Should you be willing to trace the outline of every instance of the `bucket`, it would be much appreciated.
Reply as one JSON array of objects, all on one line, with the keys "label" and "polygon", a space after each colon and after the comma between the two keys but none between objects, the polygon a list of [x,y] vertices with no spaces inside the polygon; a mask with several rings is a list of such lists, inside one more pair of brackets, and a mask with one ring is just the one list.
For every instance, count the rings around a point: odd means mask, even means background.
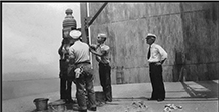
[{"label": "bucket", "polygon": [[52,112],[65,112],[66,110],[65,102],[62,100],[59,100],[49,103],[49,107],[51,111]]},{"label": "bucket", "polygon": [[33,101],[36,106],[36,110],[39,111],[47,110],[48,108],[48,104],[47,103],[49,99],[47,98],[36,98],[38,99],[34,99],[34,101]]}]

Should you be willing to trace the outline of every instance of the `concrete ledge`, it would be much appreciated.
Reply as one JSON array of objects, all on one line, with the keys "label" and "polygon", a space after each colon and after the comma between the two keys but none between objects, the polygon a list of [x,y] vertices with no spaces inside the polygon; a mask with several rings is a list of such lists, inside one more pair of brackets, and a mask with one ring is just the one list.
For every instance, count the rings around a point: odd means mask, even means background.
[{"label": "concrete ledge", "polygon": [[[191,102],[194,101],[202,101],[198,103],[200,103],[203,101],[212,101],[216,103],[218,99],[218,80],[212,80],[214,81],[209,81],[197,82],[191,81],[182,83],[180,82],[165,82],[166,93],[166,97],[165,101],[166,103],[176,101],[178,102],[183,101]],[[112,85],[113,98],[113,102],[122,101],[130,101],[141,100],[145,100],[150,97],[151,93],[151,84],[149,83],[140,83],[136,84],[128,84],[116,85]],[[59,99],[59,93],[57,90],[56,92],[44,93],[16,98],[7,100],[3,100],[2,105],[2,112],[30,112],[34,110],[35,108],[33,101],[36,98],[49,98],[49,102],[52,102]],[[101,86],[95,86],[95,91],[100,91],[102,90]],[[73,83],[72,96],[75,96],[75,87]],[[186,89],[189,88],[191,89]],[[195,94],[190,94],[193,93]]]}]

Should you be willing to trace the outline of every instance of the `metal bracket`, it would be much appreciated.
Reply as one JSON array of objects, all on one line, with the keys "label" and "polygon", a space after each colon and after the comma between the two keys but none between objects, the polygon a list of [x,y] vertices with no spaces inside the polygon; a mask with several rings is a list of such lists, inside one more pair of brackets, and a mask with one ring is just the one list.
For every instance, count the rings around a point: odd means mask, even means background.
[{"label": "metal bracket", "polygon": [[85,28],[88,28],[89,27],[89,23],[92,17],[84,17],[84,24]]}]

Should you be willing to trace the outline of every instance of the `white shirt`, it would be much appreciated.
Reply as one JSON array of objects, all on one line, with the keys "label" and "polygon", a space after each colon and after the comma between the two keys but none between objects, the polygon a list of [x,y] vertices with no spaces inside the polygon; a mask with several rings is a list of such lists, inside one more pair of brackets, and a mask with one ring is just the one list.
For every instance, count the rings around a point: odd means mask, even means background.
[{"label": "white shirt", "polygon": [[[151,45],[150,52],[150,58],[148,60],[149,63],[154,62],[158,62],[163,60],[167,58],[167,54],[166,51],[159,45],[154,43]],[[149,52],[149,48],[148,46],[148,50]]]},{"label": "white shirt", "polygon": [[89,46],[85,43],[78,40],[79,41],[77,41],[69,48],[69,52],[70,58],[74,58],[75,62],[76,63],[81,62],[88,61],[90,60],[89,51]]}]

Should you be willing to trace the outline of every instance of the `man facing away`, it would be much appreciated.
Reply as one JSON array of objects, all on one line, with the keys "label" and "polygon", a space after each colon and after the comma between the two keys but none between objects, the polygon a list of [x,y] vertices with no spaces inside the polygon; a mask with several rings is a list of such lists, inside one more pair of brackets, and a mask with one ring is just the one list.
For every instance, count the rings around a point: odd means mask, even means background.
[{"label": "man facing away", "polygon": [[[72,30],[70,33],[70,35],[74,41],[74,43],[69,49],[69,63],[71,63],[75,65],[75,69],[73,69],[75,73],[75,81],[74,81],[76,85],[76,96],[79,107],[79,111],[82,112],[87,112],[87,109],[94,111],[96,111],[96,105],[94,88],[93,81],[94,78],[93,73],[93,69],[91,68],[89,52],[89,46],[85,43],[80,41],[81,33],[80,31],[76,30]],[[87,105],[86,94],[84,93],[87,93],[88,101],[89,101],[89,105]]]},{"label": "man facing away", "polygon": [[163,81],[162,72],[162,65],[166,59],[167,58],[167,54],[165,50],[159,45],[154,43],[157,37],[156,36],[156,35],[149,33],[146,37],[147,44],[149,45],[147,58],[149,63],[149,74],[151,82],[152,88],[152,93],[151,98],[147,99],[149,100],[153,100],[162,101],[165,99],[165,90]]},{"label": "man facing away", "polygon": [[95,45],[91,46],[91,51],[95,56],[96,54],[96,59],[99,63],[99,75],[100,81],[103,91],[105,97],[105,101],[108,102],[112,102],[112,96],[111,79],[111,68],[110,64],[109,51],[110,47],[106,45],[105,44],[106,38],[107,40],[107,35],[103,33],[99,33],[97,37],[97,45]]}]

